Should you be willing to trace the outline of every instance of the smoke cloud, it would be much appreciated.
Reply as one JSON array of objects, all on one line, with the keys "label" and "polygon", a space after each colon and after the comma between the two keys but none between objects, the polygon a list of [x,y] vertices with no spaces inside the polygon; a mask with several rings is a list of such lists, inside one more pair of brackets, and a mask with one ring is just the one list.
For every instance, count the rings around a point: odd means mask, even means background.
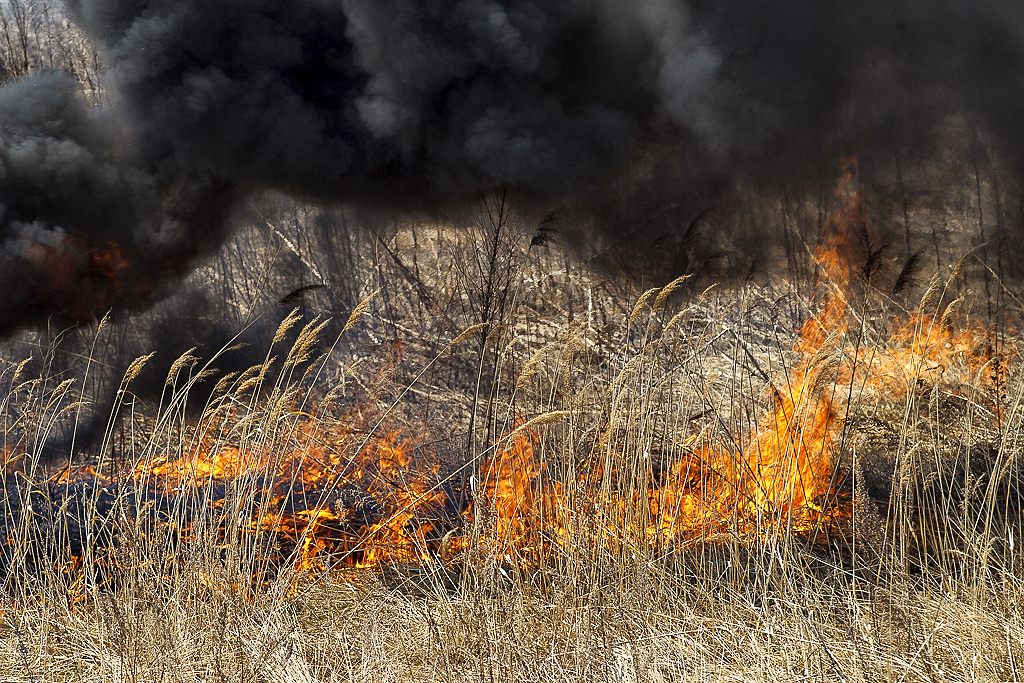
[{"label": "smoke cloud", "polygon": [[747,183],[798,158],[831,157],[888,145],[937,146],[950,117],[960,117],[989,139],[1015,173],[1024,168],[1024,18],[1016,0],[833,2],[829,0],[628,0],[135,0],[68,0],[69,13],[100,49],[105,65],[104,95],[98,105],[89,104],[72,78],[51,72],[0,89],[0,333],[54,314],[82,322],[110,307],[145,301],[159,282],[181,272],[195,255],[219,243],[232,206],[250,193],[270,189],[320,201],[423,206],[501,185],[554,196],[591,194],[647,150],[658,149],[699,183]]}]

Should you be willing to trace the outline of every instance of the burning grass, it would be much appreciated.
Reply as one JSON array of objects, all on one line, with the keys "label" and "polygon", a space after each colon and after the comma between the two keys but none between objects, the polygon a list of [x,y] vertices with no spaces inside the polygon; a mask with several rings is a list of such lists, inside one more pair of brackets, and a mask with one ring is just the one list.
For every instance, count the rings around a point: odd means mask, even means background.
[{"label": "burning grass", "polygon": [[[1021,384],[1009,313],[977,318],[960,290],[973,255],[925,286],[918,305],[904,309],[874,266],[862,196],[851,173],[839,186],[841,209],[820,235],[816,296],[787,309],[769,287],[748,286],[731,293],[689,290],[687,277],[645,293],[613,323],[573,322],[537,341],[535,321],[517,322],[514,268],[506,298],[482,307],[505,317],[474,322],[421,358],[395,347],[372,373],[338,353],[370,307],[364,300],[333,345],[318,345],[325,322],[287,316],[263,362],[239,374],[221,375],[198,417],[187,409],[199,382],[214,375],[213,363],[186,354],[173,366],[159,407],[143,410],[131,391],[146,359],[133,363],[123,380],[103,443],[90,461],[46,462],[41,453],[49,431],[81,410],[71,383],[24,377],[21,365],[6,377],[2,644],[0,657],[15,680],[407,680],[682,681],[717,673],[722,679],[1015,680],[1024,656],[1019,555]],[[445,405],[434,370],[467,365],[477,384],[475,395]],[[411,356],[418,365],[404,384],[396,383]]]}]

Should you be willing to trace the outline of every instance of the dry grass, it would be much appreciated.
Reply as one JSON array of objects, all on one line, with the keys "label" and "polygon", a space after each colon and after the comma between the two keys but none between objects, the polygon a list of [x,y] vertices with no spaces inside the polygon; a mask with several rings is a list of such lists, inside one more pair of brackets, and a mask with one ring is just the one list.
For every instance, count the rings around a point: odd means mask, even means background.
[{"label": "dry grass", "polygon": [[[149,499],[125,484],[110,496],[85,486],[74,503],[46,481],[55,471],[46,440],[82,413],[83,383],[11,366],[4,375],[5,517],[0,641],[0,681],[681,681],[698,680],[1003,681],[1024,679],[1019,486],[1024,384],[1017,361],[983,367],[984,382],[952,365],[911,377],[905,394],[863,387],[860,375],[843,373],[843,359],[870,345],[881,358],[896,348],[884,339],[897,302],[872,286],[851,294],[851,324],[814,355],[814,390],[845,397],[839,454],[850,477],[841,484],[856,495],[852,544],[768,532],[756,543],[737,529],[681,543],[651,541],[642,533],[652,514],[643,504],[628,504],[621,516],[601,520],[585,510],[595,500],[632,500],[700,444],[748,444],[771,400],[764,389],[797,368],[796,333],[817,304],[772,280],[727,290],[688,280],[636,289],[628,302],[586,273],[570,273],[558,251],[527,247],[529,237],[505,218],[478,224],[478,253],[458,256],[472,241],[397,234],[429,245],[412,264],[387,256],[365,271],[346,311],[336,311],[336,329],[309,315],[270,326],[266,358],[240,373],[201,381],[225,356],[178,359],[158,400],[147,403],[132,390],[143,368],[130,366],[91,464],[105,473],[126,472],[196,455],[202,429],[211,448],[284,458],[312,427],[327,435],[347,428],[344,456],[389,427],[447,444],[458,476],[475,473],[515,427],[529,423],[541,471],[531,485],[566,484],[563,507],[545,513],[576,534],[517,560],[508,545],[481,544],[449,561],[361,570],[330,564],[318,572],[268,571],[269,544],[247,520],[274,507],[260,497],[262,468],[237,478],[223,508],[178,504],[174,494]],[[947,327],[957,325],[941,306],[957,298],[960,273],[925,288],[922,309]],[[476,542],[494,521],[481,512],[461,534]],[[155,511],[192,523],[192,537],[175,536]],[[991,329],[1007,350],[1015,343],[1002,318]],[[586,478],[596,457],[608,476]]]},{"label": "dry grass", "polygon": [[518,585],[484,593],[470,590],[419,596],[383,583],[376,573],[327,576],[295,596],[247,601],[214,582],[189,590],[183,586],[160,598],[110,594],[89,605],[69,606],[40,601],[5,614],[2,656],[9,679],[16,680],[120,680],[415,681],[674,681],[709,680],[1016,681],[1024,650],[1024,623],[1019,612],[1019,585],[967,596],[939,587],[873,586],[836,579],[816,580],[790,569],[791,586],[761,592],[733,588],[725,575],[714,585],[687,585],[674,576],[649,570],[615,582],[579,585],[568,580],[544,595]]}]

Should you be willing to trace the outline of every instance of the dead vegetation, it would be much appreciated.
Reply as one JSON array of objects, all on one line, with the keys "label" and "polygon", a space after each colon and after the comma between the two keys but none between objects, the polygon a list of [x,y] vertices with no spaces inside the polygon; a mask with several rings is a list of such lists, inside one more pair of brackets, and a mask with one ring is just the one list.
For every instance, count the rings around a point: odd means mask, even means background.
[{"label": "dead vegetation", "polygon": [[[970,256],[915,286],[878,272],[852,281],[839,317],[824,315],[836,278],[819,279],[817,294],[768,273],[718,286],[696,268],[673,280],[624,284],[558,243],[557,220],[524,216],[508,194],[496,194],[458,224],[364,223],[355,212],[312,209],[275,197],[253,207],[252,219],[173,296],[146,312],[45,339],[28,335],[8,343],[10,358],[32,346],[43,354],[3,369],[4,527],[0,660],[8,680],[227,681],[351,681],[1019,680],[1024,654],[1020,575],[1021,382],[1012,296],[980,296],[975,284],[993,274]],[[755,492],[774,480],[734,472],[774,464],[753,453],[778,444],[828,465],[813,491],[791,481],[777,488],[789,498]],[[714,493],[731,513],[683,516],[680,500]],[[789,405],[788,442],[764,430],[771,413]],[[199,340],[173,332],[185,316],[201,331]],[[826,330],[809,348],[808,321]],[[328,512],[332,525],[298,525]],[[814,433],[811,415],[830,414]],[[357,464],[367,478],[343,478]],[[788,503],[799,489],[809,506]],[[529,450],[506,450],[519,437]]]}]

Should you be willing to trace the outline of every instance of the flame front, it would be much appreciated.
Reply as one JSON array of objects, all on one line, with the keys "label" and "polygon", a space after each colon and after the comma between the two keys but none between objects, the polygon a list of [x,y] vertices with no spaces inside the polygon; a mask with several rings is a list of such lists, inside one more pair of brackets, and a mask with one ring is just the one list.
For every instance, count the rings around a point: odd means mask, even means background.
[{"label": "flame front", "polygon": [[[247,533],[260,540],[267,566],[285,563],[306,571],[340,564],[362,568],[394,563],[445,563],[481,552],[511,564],[534,564],[550,554],[585,547],[646,546],[669,549],[696,542],[736,541],[753,544],[789,532],[809,538],[847,534],[852,514],[852,494],[842,455],[851,413],[872,400],[904,400],[915,384],[938,385],[950,376],[969,387],[999,381],[991,367],[1005,367],[1009,354],[986,344],[984,327],[957,319],[957,303],[924,307],[903,321],[893,316],[890,337],[869,344],[863,331],[850,331],[849,294],[858,277],[868,224],[853,162],[848,162],[838,192],[845,207],[825,226],[814,255],[819,272],[817,314],[805,320],[794,348],[798,361],[768,384],[769,406],[745,440],[726,443],[693,433],[675,446],[669,466],[637,485],[619,487],[608,483],[638,477],[620,469],[627,459],[608,432],[576,468],[575,482],[550,474],[536,452],[537,434],[521,427],[500,439],[481,462],[457,458],[447,463],[417,435],[400,431],[366,433],[344,427],[346,421],[321,421],[315,413],[294,413],[292,426],[283,437],[250,440],[240,447],[232,414],[197,426],[186,454],[174,460],[147,459],[126,468],[69,468],[50,480],[51,488],[67,491],[86,482],[96,490],[132,489],[136,510],[151,509],[149,534],[170,527],[182,543],[213,530],[223,544],[231,533]],[[116,279],[120,261],[114,252],[93,258],[106,275]],[[17,467],[17,458],[7,453],[5,468]]]}]

